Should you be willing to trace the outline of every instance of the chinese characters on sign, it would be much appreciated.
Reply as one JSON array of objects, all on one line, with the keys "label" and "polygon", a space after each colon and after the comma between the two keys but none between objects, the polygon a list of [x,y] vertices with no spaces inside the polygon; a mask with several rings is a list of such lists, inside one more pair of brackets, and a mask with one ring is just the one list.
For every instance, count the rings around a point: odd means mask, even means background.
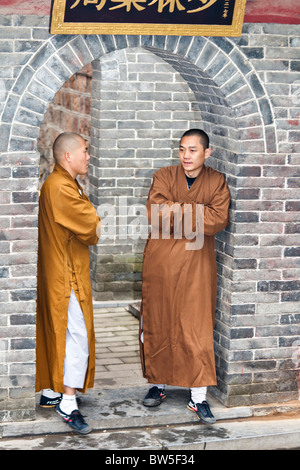
[{"label": "chinese characters on sign", "polygon": [[224,2],[224,10],[223,17],[226,18],[227,18],[229,9],[229,1],[230,0]]},{"label": "chinese characters on sign", "polygon": [[51,27],[51,33],[56,34],[144,34],[230,36],[240,36],[243,23],[246,0],[54,0]]},{"label": "chinese characters on sign", "polygon": [[[174,13],[175,7],[179,10],[185,10],[186,8],[181,4],[179,0],[154,0],[148,4],[148,6],[153,6],[151,5],[157,4],[159,13],[162,13],[165,7],[168,7],[168,11]],[[146,0],[111,0],[111,2],[118,3],[120,4],[108,9],[111,10],[124,7],[128,13],[131,9],[131,7],[135,8],[140,11],[145,9],[147,5],[143,5],[142,7],[140,4],[146,4]],[[76,0],[74,4],[69,8],[72,9],[76,7],[81,4],[80,3],[86,6],[89,4],[94,4],[99,12],[106,4],[107,0]],[[187,10],[188,13],[195,13],[203,10],[208,8],[218,0],[199,0],[200,6],[193,10]],[[188,0],[189,3],[192,0]]]}]

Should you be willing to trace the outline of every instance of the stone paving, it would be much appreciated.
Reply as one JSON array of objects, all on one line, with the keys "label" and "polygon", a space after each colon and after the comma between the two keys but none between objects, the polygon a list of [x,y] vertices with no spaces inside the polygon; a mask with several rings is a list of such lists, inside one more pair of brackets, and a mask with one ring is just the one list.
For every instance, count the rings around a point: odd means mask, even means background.
[{"label": "stone paving", "polygon": [[140,362],[138,338],[139,324],[138,319],[133,315],[124,307],[109,307],[107,308],[94,308],[94,318],[96,342],[96,354],[95,389],[109,389],[139,387],[147,384],[147,382],[143,377]]},{"label": "stone paving", "polygon": [[205,449],[220,450],[297,449],[300,437],[300,403],[278,404],[253,408],[249,407],[226,408],[210,395],[209,400],[217,420],[214,426],[202,425],[186,407],[189,396],[188,390],[180,387],[167,387],[167,398],[162,406],[152,409],[142,406],[142,400],[148,387],[147,382],[143,377],[140,364],[138,338],[139,323],[132,305],[115,307],[101,306],[97,305],[94,310],[96,341],[96,362],[95,387],[85,395],[81,395],[80,408],[94,431],[88,436],[74,435],[53,409],[46,410],[39,407],[39,394],[37,394],[37,415],[34,421],[1,423],[0,428],[0,450],[66,450],[70,449],[83,450],[168,450],[201,450]]}]

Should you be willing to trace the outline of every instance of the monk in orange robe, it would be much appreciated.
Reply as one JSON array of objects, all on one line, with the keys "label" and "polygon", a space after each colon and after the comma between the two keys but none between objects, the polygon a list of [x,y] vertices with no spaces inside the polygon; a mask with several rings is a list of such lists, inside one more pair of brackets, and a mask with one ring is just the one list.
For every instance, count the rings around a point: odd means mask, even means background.
[{"label": "monk in orange robe", "polygon": [[86,433],[91,430],[78,410],[75,393],[77,389],[83,392],[94,385],[95,357],[95,340],[93,318],[92,293],[89,270],[90,263],[89,246],[97,243],[100,235],[101,221],[95,209],[75,177],[87,173],[90,158],[85,140],[76,133],[63,133],[58,136],[53,145],[53,153],[56,164],[53,171],[42,186],[39,204],[38,276],[37,299],[37,336],[36,359],[36,391],[43,390],[40,405],[46,407],[54,406],[68,424],[77,432]]},{"label": "monk in orange robe", "polygon": [[[191,129],[184,134],[180,142],[179,153],[180,165],[162,168],[155,173],[147,202],[148,218],[153,227],[145,246],[142,279],[141,334],[140,349],[143,374],[151,385],[150,389],[143,402],[145,406],[158,406],[165,397],[165,384],[190,388],[191,396],[188,408],[195,412],[200,420],[207,423],[214,423],[215,419],[206,400],[206,387],[216,385],[216,377],[213,340],[214,316],[216,306],[217,280],[214,235],[229,225],[229,214],[230,194],[224,175],[204,164],[211,154],[208,135],[200,129]],[[169,227],[169,235],[164,228],[167,220]]]}]

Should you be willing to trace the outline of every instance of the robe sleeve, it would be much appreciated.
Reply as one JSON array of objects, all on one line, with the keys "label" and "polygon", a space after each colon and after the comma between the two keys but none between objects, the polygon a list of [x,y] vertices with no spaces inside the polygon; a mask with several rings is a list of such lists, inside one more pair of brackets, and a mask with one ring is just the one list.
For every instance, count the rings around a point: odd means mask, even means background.
[{"label": "robe sleeve", "polygon": [[167,220],[170,229],[170,233],[173,233],[174,229],[174,220],[175,222],[174,212],[178,211],[182,212],[182,204],[178,205],[172,198],[171,192],[169,190],[169,184],[168,179],[163,176],[159,170],[158,172],[153,175],[153,181],[149,193],[146,205],[148,220],[153,229],[162,234],[163,221]]},{"label": "robe sleeve", "polygon": [[[178,227],[179,214],[181,217],[181,222],[184,227],[184,219],[189,213],[192,218],[192,225],[191,230],[193,233],[200,228],[197,222],[197,206],[201,205],[194,202],[187,203],[180,201],[174,201],[169,188],[171,183],[163,173],[158,171],[154,176],[152,185],[150,189],[147,204],[148,219],[153,228],[162,232],[163,223],[167,218],[170,225],[170,233],[173,233]],[[230,195],[227,183],[224,176],[220,173],[216,173],[219,178],[215,178],[211,185],[211,198],[208,204],[204,204],[204,209],[202,229],[205,236],[213,236],[229,225],[229,213]],[[155,212],[155,207],[157,208],[159,217],[152,217]]]},{"label": "robe sleeve", "polygon": [[216,185],[215,190],[210,201],[207,205],[204,205],[204,235],[213,236],[225,228],[229,225],[229,214],[230,194],[227,183],[225,179],[224,175],[220,174],[219,180],[218,180]]},{"label": "robe sleeve", "polygon": [[50,193],[51,203],[55,222],[67,229],[74,234],[79,241],[86,245],[93,245],[97,244],[99,236],[99,226],[101,222],[99,217],[95,209],[86,195],[80,196],[79,192],[70,184],[63,184],[55,188]]}]

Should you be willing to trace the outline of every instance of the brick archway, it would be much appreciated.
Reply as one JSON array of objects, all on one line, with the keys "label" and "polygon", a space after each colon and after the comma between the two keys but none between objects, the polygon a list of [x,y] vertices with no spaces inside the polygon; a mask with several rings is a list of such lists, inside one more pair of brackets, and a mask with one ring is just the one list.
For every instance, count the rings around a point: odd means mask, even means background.
[{"label": "brick archway", "polygon": [[[213,80],[234,111],[240,135],[235,139],[241,142],[250,138],[253,142],[253,148],[247,148],[248,152],[276,151],[277,146],[272,113],[269,99],[258,76],[242,54],[229,38],[137,36],[56,36],[46,42],[23,68],[7,100],[2,117],[4,138],[1,151],[34,151],[38,126],[40,125],[48,105],[62,85],[66,81],[77,71],[90,62],[110,52],[130,47],[142,47],[151,50],[185,74],[188,82],[193,79],[188,76],[189,62],[205,73],[209,79]],[[244,120],[250,114],[256,116],[249,127],[258,130],[250,135],[243,134]],[[7,130],[12,125],[12,132]],[[187,67],[184,71],[184,62]]]},{"label": "brick archway", "polygon": [[[19,246],[23,245],[20,253],[13,253],[9,263],[23,273],[21,282],[16,275],[11,281],[9,294],[15,305],[5,305],[9,296],[1,298],[5,309],[18,315],[24,312],[33,326],[35,307],[35,268],[37,248],[37,226],[38,170],[39,156],[36,151],[36,142],[43,117],[48,105],[66,80],[88,63],[98,60],[111,52],[139,47],[155,55],[167,63],[180,74],[196,97],[203,123],[212,134],[214,142],[222,151],[212,164],[226,175],[232,192],[231,227],[218,236],[217,243],[219,274],[221,288],[218,301],[216,332],[216,350],[219,384],[216,394],[228,406],[252,402],[251,392],[245,399],[242,384],[246,381],[253,390],[253,394],[263,394],[263,384],[255,381],[253,370],[256,366],[255,358],[251,350],[256,344],[255,332],[256,320],[253,314],[257,313],[260,293],[265,286],[257,273],[255,281],[258,291],[253,292],[253,285],[244,278],[241,283],[236,282],[241,269],[257,269],[256,250],[264,250],[257,236],[253,235],[251,227],[259,221],[258,211],[260,187],[254,185],[261,176],[261,166],[253,164],[261,154],[276,153],[277,145],[275,129],[270,101],[258,76],[244,56],[229,38],[206,38],[139,36],[61,36],[48,39],[23,67],[7,99],[2,116],[3,137],[0,150],[13,162],[12,172],[8,175],[13,204],[9,209],[14,220],[14,227],[6,231],[5,236]],[[28,327],[25,338],[20,330],[10,337],[11,345],[34,352],[34,326],[28,336]],[[31,398],[23,406],[24,417],[34,415],[34,391]],[[254,242],[253,253],[245,255],[245,247]],[[22,227],[23,215],[31,214],[26,227]],[[239,315],[247,315],[247,324]],[[273,370],[277,372],[274,359]],[[244,347],[250,348],[243,354]],[[294,397],[292,392],[286,397]]]}]

